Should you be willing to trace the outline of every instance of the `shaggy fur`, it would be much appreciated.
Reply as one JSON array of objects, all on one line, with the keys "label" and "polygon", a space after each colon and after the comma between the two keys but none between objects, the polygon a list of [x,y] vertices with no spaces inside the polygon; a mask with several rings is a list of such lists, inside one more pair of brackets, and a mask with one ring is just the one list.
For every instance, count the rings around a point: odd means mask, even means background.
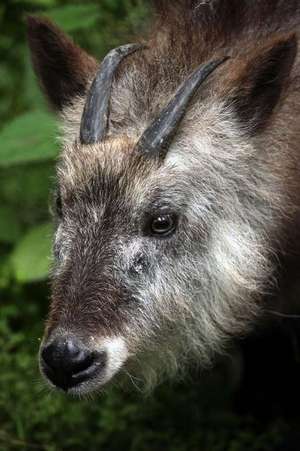
[{"label": "shaggy fur", "polygon": [[[300,142],[298,118],[300,113],[299,59],[297,53],[300,6],[297,0],[238,0],[168,1],[154,1],[156,19],[147,42],[147,49],[130,56],[120,66],[115,77],[110,105],[109,136],[105,142],[90,146],[78,145],[80,122],[85,96],[72,95],[63,101],[63,148],[58,166],[58,185],[62,203],[54,247],[56,259],[53,274],[53,295],[46,335],[48,341],[56,329],[71,331],[92,347],[91,337],[124,337],[129,354],[124,369],[145,380],[147,386],[157,383],[160,378],[183,370],[191,363],[210,364],[215,355],[224,352],[233,338],[247,333],[269,308],[289,310],[298,278],[300,214]],[[232,57],[206,81],[195,97],[171,144],[165,160],[150,159],[133,151],[138,138],[172,96],[179,84],[201,63],[225,55]],[[177,231],[171,238],[159,239],[150,236],[147,228],[151,218],[163,211],[175,213],[178,217]],[[31,18],[30,41],[35,60],[40,58],[38,32],[41,21]],[[42,85],[47,89],[47,61],[41,73],[41,60],[36,66]],[[84,89],[89,86],[94,74],[93,68]],[[41,22],[47,27],[53,27],[47,22]]]}]

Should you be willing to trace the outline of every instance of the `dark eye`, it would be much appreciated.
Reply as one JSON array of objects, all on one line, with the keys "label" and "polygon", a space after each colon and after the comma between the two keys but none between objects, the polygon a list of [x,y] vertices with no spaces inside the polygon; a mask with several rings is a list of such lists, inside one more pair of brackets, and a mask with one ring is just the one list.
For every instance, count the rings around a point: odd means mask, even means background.
[{"label": "dark eye", "polygon": [[175,231],[177,223],[176,218],[174,215],[168,214],[164,214],[166,215],[162,215],[152,218],[152,220],[150,226],[150,231],[152,235],[160,237],[165,237],[170,235]]}]

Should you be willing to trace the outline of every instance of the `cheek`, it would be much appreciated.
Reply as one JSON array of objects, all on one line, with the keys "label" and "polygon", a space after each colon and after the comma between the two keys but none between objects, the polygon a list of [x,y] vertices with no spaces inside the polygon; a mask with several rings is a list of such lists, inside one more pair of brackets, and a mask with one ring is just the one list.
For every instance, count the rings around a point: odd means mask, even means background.
[{"label": "cheek", "polygon": [[105,382],[111,379],[120,369],[126,361],[129,355],[128,347],[123,337],[119,336],[120,337],[110,337],[99,341],[99,345],[100,349],[105,348],[107,355],[107,365],[105,377]]},{"label": "cheek", "polygon": [[147,240],[140,237],[123,244],[122,249],[122,256],[126,273],[128,273],[130,279],[135,281],[137,277],[142,277],[147,274],[155,258],[154,250],[151,247]]}]

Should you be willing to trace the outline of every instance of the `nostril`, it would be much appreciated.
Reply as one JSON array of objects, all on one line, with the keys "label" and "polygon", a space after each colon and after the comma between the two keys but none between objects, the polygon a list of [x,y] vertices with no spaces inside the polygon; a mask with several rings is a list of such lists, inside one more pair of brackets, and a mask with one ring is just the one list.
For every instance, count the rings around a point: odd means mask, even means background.
[{"label": "nostril", "polygon": [[106,354],[95,351],[90,351],[81,344],[74,340],[70,339],[58,339],[46,346],[41,351],[41,364],[43,371],[50,380],[56,385],[66,390],[67,389],[80,383],[81,382],[90,378],[104,368],[106,361]]},{"label": "nostril", "polygon": [[89,353],[87,352],[80,352],[77,357],[74,357],[70,365],[70,369],[73,374],[76,375],[74,374],[80,373],[92,367],[97,357],[98,353],[96,352]]},{"label": "nostril", "polygon": [[65,340],[61,341],[56,341],[52,343],[44,348],[41,354],[43,360],[50,368],[55,369],[63,369],[72,373],[76,373],[84,370],[88,368],[93,362],[95,358],[95,353],[91,352],[84,348],[80,347],[71,340]]}]

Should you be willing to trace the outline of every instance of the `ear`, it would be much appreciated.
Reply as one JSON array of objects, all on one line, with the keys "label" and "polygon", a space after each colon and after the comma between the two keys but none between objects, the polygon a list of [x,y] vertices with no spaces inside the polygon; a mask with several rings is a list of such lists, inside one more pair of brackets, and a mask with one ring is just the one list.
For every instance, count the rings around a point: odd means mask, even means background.
[{"label": "ear", "polygon": [[29,16],[27,19],[27,28],[28,40],[34,69],[42,87],[52,107],[56,110],[62,110],[64,106],[71,102],[75,96],[84,94],[89,80],[95,74],[97,67],[97,62],[77,45],[56,26],[46,19]]},{"label": "ear", "polygon": [[288,85],[289,77],[297,52],[297,40],[295,35],[289,35],[272,42],[267,48],[259,50],[247,63],[239,74],[238,87],[233,98],[233,104],[242,125],[249,133],[254,134],[260,131],[265,127],[282,95],[284,90]]}]

